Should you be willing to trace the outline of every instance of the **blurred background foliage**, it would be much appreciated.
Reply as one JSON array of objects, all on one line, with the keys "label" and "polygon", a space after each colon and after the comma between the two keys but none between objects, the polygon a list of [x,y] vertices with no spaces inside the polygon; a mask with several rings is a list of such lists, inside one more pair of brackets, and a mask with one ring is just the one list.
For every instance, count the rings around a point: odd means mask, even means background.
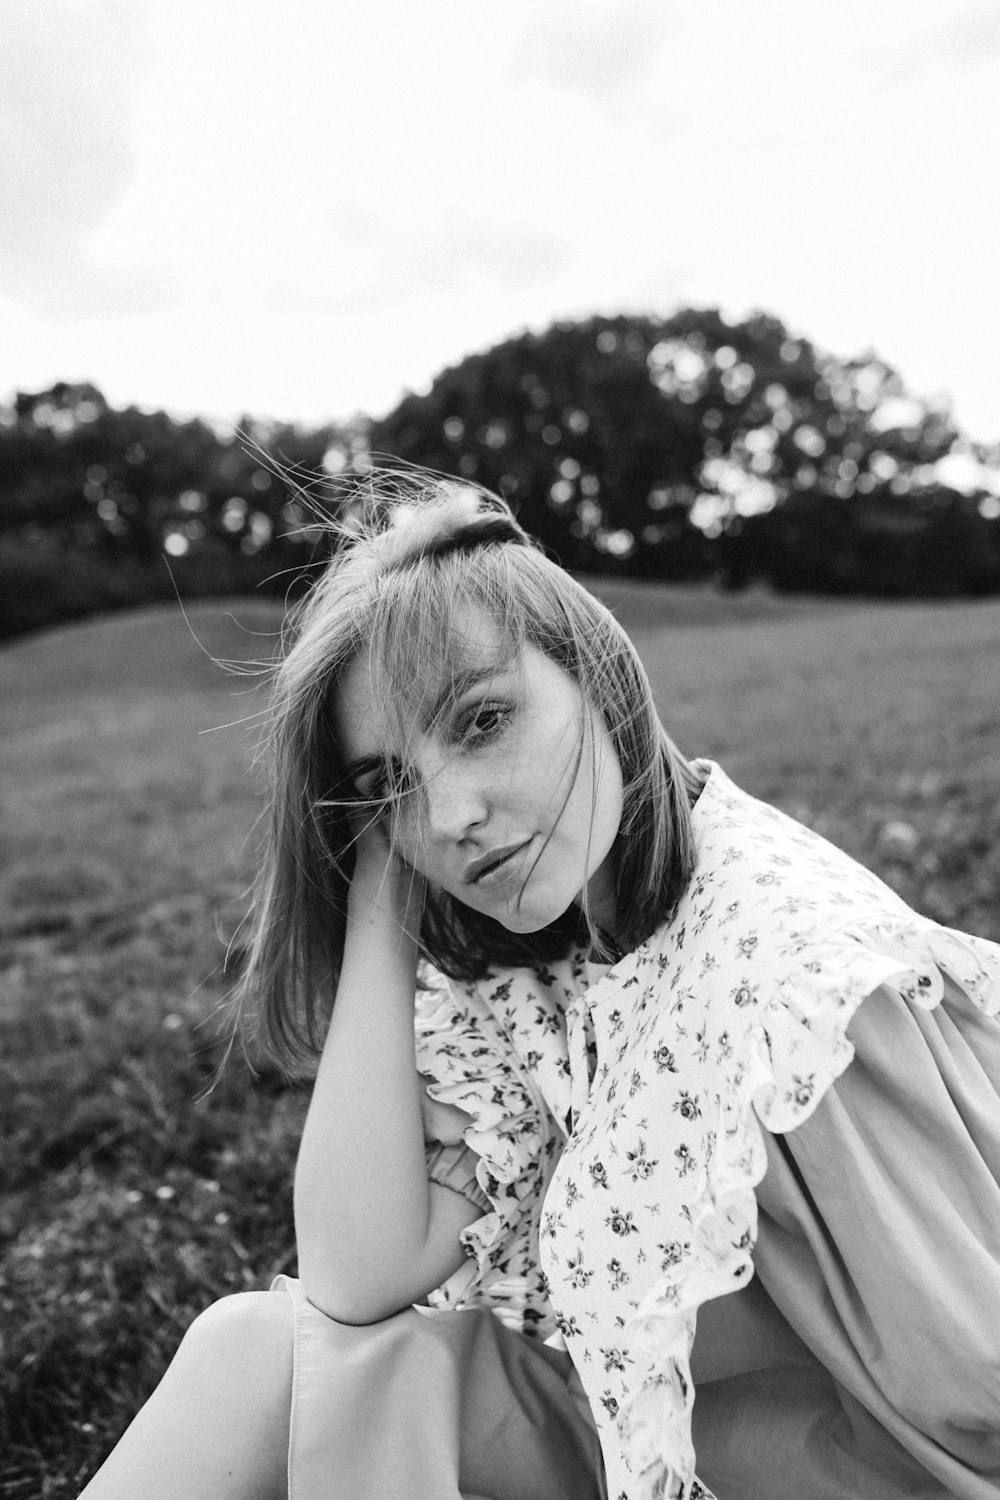
[{"label": "blurred background foliage", "polygon": [[378,464],[415,463],[478,481],[510,498],[526,527],[574,572],[675,581],[712,579],[732,590],[761,580],[778,590],[887,596],[956,596],[1000,591],[1000,485],[948,483],[948,462],[965,457],[967,473],[996,475],[1000,454],[975,446],[958,431],[944,402],[916,398],[895,370],[872,352],[846,360],[824,353],[764,312],[734,323],[716,309],[685,309],[666,319],[631,314],[555,324],[540,334],[524,333],[443,371],[425,394],[407,394],[388,416],[309,428],[245,417],[234,432],[137,408],[114,409],[93,385],[61,383],[0,408],[0,639],[58,622],[172,597],[197,598],[260,590],[282,596],[302,585],[304,565],[324,558],[330,542],[316,514],[335,513],[348,491],[337,481]]}]

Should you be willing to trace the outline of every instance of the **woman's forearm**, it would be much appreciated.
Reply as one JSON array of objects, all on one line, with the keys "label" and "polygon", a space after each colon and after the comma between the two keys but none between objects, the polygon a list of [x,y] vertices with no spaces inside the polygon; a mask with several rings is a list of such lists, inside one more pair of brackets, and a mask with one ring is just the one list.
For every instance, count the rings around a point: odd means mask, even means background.
[{"label": "woman's forearm", "polygon": [[383,871],[356,880],[352,892],[341,979],[300,1148],[295,1180],[295,1213],[300,1275],[310,1300],[341,1322],[370,1322],[398,1310],[441,1283],[461,1261],[459,1233],[478,1213],[455,1194],[427,1183],[420,1086],[414,1051],[414,1002],[417,956],[411,894],[400,875]]}]

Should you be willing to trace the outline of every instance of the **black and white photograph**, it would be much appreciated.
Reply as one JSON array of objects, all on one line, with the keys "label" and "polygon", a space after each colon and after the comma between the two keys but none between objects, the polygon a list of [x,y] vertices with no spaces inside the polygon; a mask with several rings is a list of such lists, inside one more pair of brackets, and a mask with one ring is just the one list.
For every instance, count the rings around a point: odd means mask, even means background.
[{"label": "black and white photograph", "polygon": [[5,1500],[1000,1500],[1000,0],[368,0],[0,0],[0,1495]]}]

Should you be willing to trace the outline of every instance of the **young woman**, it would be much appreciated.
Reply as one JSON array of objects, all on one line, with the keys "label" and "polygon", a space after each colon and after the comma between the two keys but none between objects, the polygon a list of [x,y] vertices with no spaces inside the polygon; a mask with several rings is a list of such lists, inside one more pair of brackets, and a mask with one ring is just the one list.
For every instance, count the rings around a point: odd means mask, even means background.
[{"label": "young woman", "polygon": [[247,991],[261,997],[264,1034],[284,1066],[316,1068],[295,1183],[300,1280],[222,1301],[196,1321],[160,1387],[85,1493],[88,1500],[293,1496],[293,1500],[586,1500],[717,1494],[721,1500],[841,1500],[1000,1496],[1000,950],[920,918],[874,877],[807,829],[740,792],[713,763],[685,761],[660,727],[640,661],[612,616],[530,544],[502,501],[466,487],[430,480],[387,495],[314,586],[274,685],[270,731],[272,838],[262,874]]}]

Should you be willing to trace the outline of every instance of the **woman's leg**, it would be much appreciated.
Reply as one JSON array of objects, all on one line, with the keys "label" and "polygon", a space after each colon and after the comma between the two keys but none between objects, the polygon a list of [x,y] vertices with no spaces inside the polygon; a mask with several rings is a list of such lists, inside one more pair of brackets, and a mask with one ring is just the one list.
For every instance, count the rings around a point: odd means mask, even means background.
[{"label": "woman's leg", "polygon": [[191,1326],[161,1382],[79,1500],[203,1500],[285,1500],[293,1360],[294,1313],[290,1299],[281,1291],[237,1293],[209,1307]]}]

